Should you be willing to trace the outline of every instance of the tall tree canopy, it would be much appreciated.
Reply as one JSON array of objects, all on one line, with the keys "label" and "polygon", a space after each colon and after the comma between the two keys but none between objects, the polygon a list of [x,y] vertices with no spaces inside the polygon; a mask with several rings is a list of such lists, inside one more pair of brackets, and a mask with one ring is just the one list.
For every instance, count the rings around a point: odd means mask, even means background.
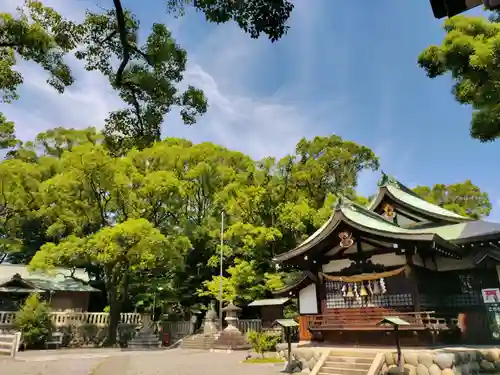
[{"label": "tall tree canopy", "polygon": [[[379,159],[370,149],[335,135],[299,140],[295,152],[280,159],[270,157],[257,161],[244,154],[210,143],[193,144],[183,139],[167,138],[148,147],[135,148],[118,157],[93,127],[82,130],[55,128],[38,135],[33,142],[26,142],[0,163],[0,258],[15,262],[30,262],[31,267],[50,271],[54,266],[83,267],[104,285],[110,310],[110,343],[114,342],[119,313],[134,308],[147,308],[153,294],[161,288],[162,298],[174,303],[179,312],[219,297],[219,266],[221,250],[225,269],[222,279],[224,300],[232,299],[240,303],[268,295],[270,291],[283,286],[290,270],[276,270],[271,258],[290,249],[313,233],[330,216],[338,196],[346,196],[363,204],[367,200],[355,193],[359,173],[365,170],[377,170]],[[476,217],[486,215],[490,207],[488,197],[469,181],[462,184],[429,188],[417,187],[415,191],[434,203]],[[225,216],[223,245],[220,249],[221,215]]]},{"label": "tall tree canopy", "polygon": [[444,24],[446,35],[440,46],[433,45],[424,50],[418,58],[418,64],[425,69],[429,77],[433,78],[450,73],[455,83],[452,89],[453,94],[459,103],[472,105],[473,113],[470,132],[472,137],[484,142],[496,140],[500,135],[500,92],[498,88],[500,84],[500,61],[496,58],[500,52],[500,27],[498,14],[495,14],[490,20],[480,17],[456,16],[446,20]]},{"label": "tall tree canopy", "polygon": [[442,184],[437,184],[431,187],[423,186],[418,186],[412,190],[425,200],[463,216],[479,219],[483,217],[488,216],[492,208],[492,206],[487,193],[481,191],[479,187],[473,184],[470,180],[464,181],[466,182],[446,185]]},{"label": "tall tree canopy", "polygon": [[[188,125],[195,123],[197,116],[206,113],[208,105],[203,92],[191,86],[184,91],[179,91],[179,84],[182,80],[187,60],[186,52],[176,44],[165,24],[153,23],[149,36],[144,39],[140,38],[139,20],[117,0],[109,1],[109,7],[100,12],[88,11],[82,24],[64,18],[56,10],[46,6],[39,0],[26,0],[24,6],[18,9],[17,13],[0,13],[0,102],[10,103],[18,98],[18,88],[23,82],[23,77],[15,67],[18,58],[37,63],[49,73],[47,82],[61,93],[74,82],[70,67],[65,61],[65,56],[71,53],[84,62],[87,70],[100,72],[106,76],[125,104],[127,108],[110,113],[106,121],[104,134],[110,150],[115,154],[122,155],[133,147],[144,148],[159,140],[163,117],[175,107],[179,107],[182,120]],[[254,39],[263,34],[274,42],[282,37],[288,29],[287,22],[293,8],[292,4],[286,0],[215,1],[211,0],[168,0],[166,11],[182,14],[186,7],[192,7],[204,13],[208,22],[222,23],[233,21]],[[19,143],[15,136],[14,124],[0,113],[0,148],[12,148]]]}]

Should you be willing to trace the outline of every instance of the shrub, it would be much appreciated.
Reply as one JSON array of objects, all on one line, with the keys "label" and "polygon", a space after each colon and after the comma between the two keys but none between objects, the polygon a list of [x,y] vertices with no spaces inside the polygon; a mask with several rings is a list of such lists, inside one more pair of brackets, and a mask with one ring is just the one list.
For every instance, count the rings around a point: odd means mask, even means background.
[{"label": "shrub", "polygon": [[20,310],[16,315],[14,323],[15,328],[21,332],[23,342],[28,346],[37,346],[43,344],[47,339],[51,333],[52,327],[52,323],[50,313],[50,309],[47,303],[41,300],[40,296],[36,293],[30,295],[22,306]]},{"label": "shrub", "polygon": [[264,353],[270,351],[274,351],[277,345],[280,340],[280,336],[273,335],[263,332],[252,331],[248,333],[248,340],[252,347],[255,352],[261,354],[264,358]]}]

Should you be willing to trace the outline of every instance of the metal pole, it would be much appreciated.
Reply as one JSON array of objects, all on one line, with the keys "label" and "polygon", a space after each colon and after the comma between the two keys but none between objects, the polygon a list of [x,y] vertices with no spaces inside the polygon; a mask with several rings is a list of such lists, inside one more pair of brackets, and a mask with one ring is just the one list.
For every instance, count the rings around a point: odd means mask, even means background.
[{"label": "metal pole", "polygon": [[220,275],[219,304],[219,324],[220,330],[222,330],[223,324],[223,310],[222,312],[223,306],[223,279],[222,281],[223,273],[223,246],[224,224],[224,212],[222,212],[221,215],[221,222],[220,245],[220,272],[219,277]]}]

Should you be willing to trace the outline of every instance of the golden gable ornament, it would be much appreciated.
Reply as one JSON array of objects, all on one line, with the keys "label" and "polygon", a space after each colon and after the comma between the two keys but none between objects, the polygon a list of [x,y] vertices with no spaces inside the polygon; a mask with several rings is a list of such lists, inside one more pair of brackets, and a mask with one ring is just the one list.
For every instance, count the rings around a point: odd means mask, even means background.
[{"label": "golden gable ornament", "polygon": [[338,235],[341,241],[340,242],[340,246],[344,248],[347,248],[353,245],[354,241],[352,238],[352,234],[350,232],[344,231],[342,232],[340,232],[339,235]]}]

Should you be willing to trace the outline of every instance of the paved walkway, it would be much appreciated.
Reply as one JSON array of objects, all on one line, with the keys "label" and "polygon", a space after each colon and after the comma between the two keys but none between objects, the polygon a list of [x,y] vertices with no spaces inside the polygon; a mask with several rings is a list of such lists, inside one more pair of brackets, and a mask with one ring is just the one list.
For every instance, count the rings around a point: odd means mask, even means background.
[{"label": "paved walkway", "polygon": [[16,360],[6,359],[0,360],[0,375],[108,375],[112,374],[127,375],[218,375],[222,374],[235,375],[277,375],[284,365],[258,364],[244,364],[240,363],[246,356],[246,352],[223,353],[177,349],[165,351],[149,352],[124,352],[113,350],[83,350],[69,350],[30,352],[20,353]]}]

